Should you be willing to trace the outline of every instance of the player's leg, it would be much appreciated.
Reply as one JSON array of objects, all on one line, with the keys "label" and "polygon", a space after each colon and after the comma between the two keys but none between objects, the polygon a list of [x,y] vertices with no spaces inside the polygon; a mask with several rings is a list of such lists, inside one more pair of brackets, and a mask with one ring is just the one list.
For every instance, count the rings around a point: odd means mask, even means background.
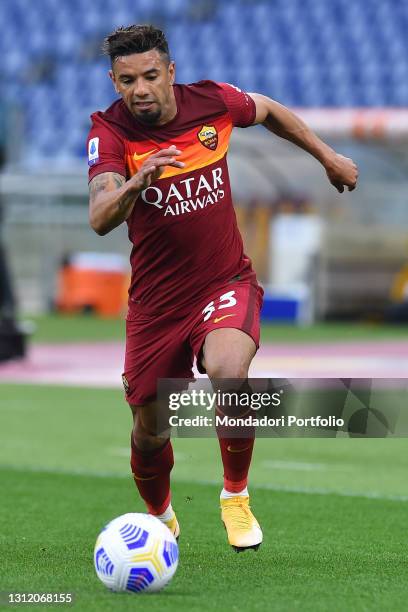
[{"label": "player's leg", "polygon": [[[224,472],[224,486],[220,496],[221,512],[221,517],[227,531],[229,543],[238,551],[250,548],[257,549],[262,541],[262,532],[256,519],[250,510],[247,483],[255,436],[255,431],[253,427],[240,428],[228,427],[217,427],[217,433],[219,441]],[[254,340],[246,333],[238,329],[225,328],[211,331],[206,337],[203,347],[203,357],[202,364],[211,380],[215,389],[220,390],[227,389],[231,392],[235,381],[236,391],[243,390],[246,384],[250,364],[256,352],[256,346]],[[236,416],[242,416],[242,410],[237,406],[229,409],[229,414],[235,410]],[[225,388],[222,379],[227,379]]]},{"label": "player's leg", "polygon": [[[170,473],[173,466],[173,452],[168,432],[163,433],[162,429],[168,427],[168,418],[159,412],[157,400],[157,381],[161,378],[191,378],[193,358],[191,347],[185,338],[188,334],[183,317],[178,317],[175,321],[167,312],[160,315],[150,315],[145,313],[141,307],[126,322],[126,347],[124,372],[122,376],[127,402],[131,408],[133,416],[133,424],[131,440],[131,466],[136,486],[147,507],[148,512],[154,514],[167,524],[177,537],[179,530],[171,504],[170,483]],[[159,419],[160,415],[164,420]]]},{"label": "player's leg", "polygon": [[[126,347],[124,373],[122,377],[128,403],[133,413],[133,425],[131,439],[131,466],[136,486],[147,507],[147,511],[155,515],[168,525],[177,537],[179,530],[171,505],[170,482],[170,473],[173,466],[173,453],[168,431],[163,433],[163,421],[166,428],[166,415],[160,415],[157,402],[157,381],[161,378],[192,378],[192,351],[187,341],[183,339],[187,333],[183,317],[174,321],[167,313],[162,315],[150,316],[142,313],[126,323]],[[165,420],[158,420],[160,416]]]},{"label": "player's leg", "polygon": [[[250,336],[238,329],[218,329],[209,333],[205,340],[203,348],[203,364],[210,379],[222,390],[223,379],[227,379],[227,389],[231,390],[231,380],[236,381],[237,391],[241,390],[247,380],[249,367],[256,351],[255,343]],[[255,431],[253,427],[240,428],[216,426],[224,472],[224,487],[221,496],[226,498],[236,495],[247,495],[248,474],[251,461],[255,437]],[[229,409],[229,416],[247,416],[236,406]]]},{"label": "player's leg", "polygon": [[[231,328],[223,328],[212,331],[206,336],[203,348],[203,355],[202,364],[212,382],[217,385],[217,389],[223,390],[223,382],[226,378],[226,389],[230,390],[234,382],[237,392],[245,385],[248,375],[249,366],[256,352],[256,346],[254,340],[247,334],[239,329]],[[255,431],[253,427],[241,428],[218,426],[217,431],[224,470],[224,485],[223,496],[229,497],[246,491],[248,475],[254,443]],[[229,409],[229,416],[247,416],[236,406]],[[249,409],[244,408],[244,413]]]},{"label": "player's leg", "polygon": [[[236,391],[245,390],[249,367],[257,349],[252,338],[241,330],[227,328],[212,331],[206,337],[203,348],[203,364],[211,381],[222,391],[223,389],[231,391],[234,386]],[[217,426],[216,430],[218,436],[224,470],[224,488],[222,492],[222,497],[231,497],[235,495],[247,495],[247,488],[248,474],[251,461],[255,435],[254,427],[239,428],[223,426]],[[228,410],[228,416],[243,417],[248,416],[248,407],[231,406]],[[226,411],[225,407],[219,407],[219,410]]]},{"label": "player's leg", "polygon": [[[249,367],[256,351],[255,343],[249,335],[239,329],[231,328],[212,330],[206,337],[203,347],[203,358],[202,363],[213,384],[217,384],[218,389],[223,390],[223,382],[226,378],[226,387],[230,390],[234,380],[237,392],[244,386],[247,379]],[[224,488],[221,496],[228,497],[246,492],[248,473],[251,461],[255,435],[254,427],[240,428],[216,426],[224,470]],[[229,416],[247,416],[236,406],[229,409]],[[244,413],[249,409],[244,408]]]},{"label": "player's leg", "polygon": [[[247,483],[255,437],[255,431],[253,427],[240,428],[228,427],[217,427],[217,433],[219,441],[224,472],[224,485],[220,498],[222,520],[226,528],[229,542],[237,551],[253,548],[257,549],[262,541],[262,532],[256,519],[250,510]],[[235,380],[236,391],[244,390],[246,383],[250,364],[256,352],[256,346],[254,340],[246,333],[238,329],[225,328],[212,331],[207,335],[203,347],[203,364],[216,390],[233,389]],[[229,409],[229,414],[235,410],[235,416],[244,416],[241,409],[237,406]],[[222,383],[226,379],[226,388]]]},{"label": "player's leg", "polygon": [[[259,345],[259,323],[263,292],[254,279],[243,279],[235,278],[204,300],[191,337],[192,346],[197,357],[197,366],[200,372],[207,373],[213,382],[219,388],[221,378],[238,379],[237,385],[241,386],[246,381],[250,364]],[[248,428],[244,431],[233,427],[216,427],[219,440],[224,471],[224,486],[221,496],[222,518],[227,529],[229,542],[239,550],[250,547],[258,547],[262,539],[262,533],[249,508],[247,481],[254,443],[254,428]]]},{"label": "player's leg", "polygon": [[153,402],[144,406],[138,406],[130,405],[133,416],[133,425],[131,437],[131,466],[134,480],[140,494],[146,505],[148,512],[156,516],[166,524],[176,537],[179,537],[180,529],[171,503],[170,480],[170,475],[174,462],[172,446],[168,432],[158,432],[158,405]]}]

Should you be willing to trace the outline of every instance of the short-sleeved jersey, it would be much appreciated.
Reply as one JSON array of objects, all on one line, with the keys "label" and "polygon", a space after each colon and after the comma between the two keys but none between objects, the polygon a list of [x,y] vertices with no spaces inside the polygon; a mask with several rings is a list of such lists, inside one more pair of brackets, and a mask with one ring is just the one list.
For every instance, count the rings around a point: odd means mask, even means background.
[{"label": "short-sleeved jersey", "polygon": [[133,304],[142,304],[147,311],[185,310],[212,289],[237,276],[254,276],[249,258],[245,256],[233,206],[226,159],[231,131],[234,126],[245,127],[253,124],[255,116],[255,104],[251,97],[234,86],[207,81],[202,81],[191,85],[173,85],[178,112],[172,120],[162,126],[147,126],[138,121],[130,112],[122,100],[115,101],[105,112],[96,112],[91,116],[92,124],[88,139],[89,180],[104,172],[116,172],[128,179],[137,172],[146,158],[161,149],[174,145],[183,153],[176,158],[186,164],[183,169],[167,166],[161,177],[140,194],[127,221],[129,238],[133,246],[131,256],[132,277],[129,292],[129,313]]}]

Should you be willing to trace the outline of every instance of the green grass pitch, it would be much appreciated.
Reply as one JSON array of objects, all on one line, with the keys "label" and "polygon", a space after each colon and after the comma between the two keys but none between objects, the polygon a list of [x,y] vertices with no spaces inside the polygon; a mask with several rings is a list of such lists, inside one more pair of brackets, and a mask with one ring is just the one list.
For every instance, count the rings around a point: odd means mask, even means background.
[{"label": "green grass pitch", "polygon": [[[128,443],[131,418],[120,391],[2,384],[0,388],[0,471],[1,493],[0,516],[0,591],[73,592],[75,597],[74,611],[173,610],[311,610],[405,610],[408,593],[406,578],[407,547],[406,540],[408,446],[406,440],[258,439],[251,472],[251,502],[264,530],[265,541],[259,551],[237,555],[228,547],[219,516],[218,501],[222,473],[216,440],[174,440],[176,466],[173,472],[173,500],[182,528],[179,569],[170,585],[160,595],[115,595],[108,592],[94,575],[92,553],[97,533],[109,519],[128,511],[144,511],[130,476]],[[406,337],[407,329],[370,324],[321,324],[308,328],[263,325],[262,341],[295,342],[350,340],[380,340]],[[37,328],[32,341],[44,342],[124,340],[124,321],[79,317],[46,316],[34,318]],[[23,605],[24,609],[38,610],[42,607]],[[44,609],[61,609],[65,606],[48,606]]]},{"label": "green grass pitch", "polygon": [[[173,500],[182,528],[179,569],[170,585],[158,595],[110,594],[94,575],[92,552],[97,533],[109,519],[128,511],[144,511],[130,475],[128,445],[131,417],[120,390],[107,390],[1,384],[0,389],[0,468],[1,490],[0,519],[0,591],[71,592],[75,594],[74,610],[86,612],[141,610],[236,610],[329,611],[405,610],[408,599],[406,525],[408,505],[408,445],[405,439],[366,440],[356,439],[263,439],[257,441],[251,476],[251,503],[264,531],[265,541],[259,551],[236,554],[228,547],[219,516],[218,499],[222,473],[216,440],[174,440],[176,460],[173,482]],[[27,610],[39,610],[41,606],[22,606]],[[64,609],[62,605],[42,607],[46,609]]]},{"label": "green grass pitch", "polygon": [[[401,325],[385,325],[369,322],[334,322],[330,323],[318,323],[311,326],[299,327],[292,325],[262,324],[261,342],[324,342],[358,340],[369,340],[378,341],[383,340],[404,339],[408,338],[408,327]],[[33,337],[33,341],[44,342],[64,342],[110,340],[124,340],[125,328],[123,319],[102,319],[91,316],[64,316],[55,314],[32,317],[29,318],[36,324],[36,330]]]}]

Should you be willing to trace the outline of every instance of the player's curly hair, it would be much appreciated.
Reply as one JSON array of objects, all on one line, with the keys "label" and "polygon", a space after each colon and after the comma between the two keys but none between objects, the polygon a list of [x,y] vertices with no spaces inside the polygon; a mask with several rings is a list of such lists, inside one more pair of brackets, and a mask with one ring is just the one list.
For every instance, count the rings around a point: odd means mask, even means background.
[{"label": "player's curly hair", "polygon": [[156,48],[165,58],[168,63],[170,60],[169,47],[163,31],[151,25],[141,25],[135,24],[125,27],[119,27],[105,38],[103,43],[102,50],[104,54],[110,56],[112,65],[118,57],[129,55],[135,53],[143,53]]}]

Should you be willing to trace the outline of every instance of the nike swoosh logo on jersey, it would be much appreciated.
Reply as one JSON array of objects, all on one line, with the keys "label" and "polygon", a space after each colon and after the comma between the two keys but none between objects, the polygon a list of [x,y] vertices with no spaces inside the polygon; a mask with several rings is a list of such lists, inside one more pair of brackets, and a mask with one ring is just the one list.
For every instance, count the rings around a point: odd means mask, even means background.
[{"label": "nike swoosh logo on jersey", "polygon": [[136,161],[138,161],[158,151],[157,149],[153,150],[152,150],[146,153],[141,154],[137,154],[136,151],[133,155],[133,159]]},{"label": "nike swoosh logo on jersey", "polygon": [[230,317],[235,316],[235,312],[234,314],[229,314],[216,318],[214,318],[213,322],[216,323],[217,323],[228,317]]}]

